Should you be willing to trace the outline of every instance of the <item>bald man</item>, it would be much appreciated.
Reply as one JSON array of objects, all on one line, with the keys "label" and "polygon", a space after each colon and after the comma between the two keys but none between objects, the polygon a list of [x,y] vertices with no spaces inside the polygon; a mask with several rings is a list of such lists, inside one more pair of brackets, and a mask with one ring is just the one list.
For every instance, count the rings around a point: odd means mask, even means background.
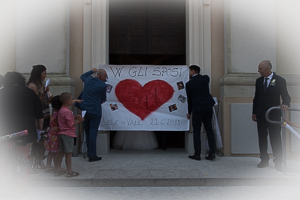
[{"label": "bald man", "polygon": [[[267,152],[268,146],[267,138],[269,134],[269,136],[274,158],[275,167],[277,171],[282,171],[282,152],[281,129],[281,124],[272,124],[266,121],[265,115],[268,109],[272,107],[280,106],[283,110],[287,110],[290,103],[290,97],[287,90],[286,84],[286,80],[280,76],[276,75],[272,70],[272,65],[270,61],[265,60],[261,62],[258,66],[258,72],[260,73],[261,77],[256,80],[255,91],[255,96],[253,100],[252,120],[257,122],[257,126],[259,142],[259,146],[261,162],[256,166],[259,168],[263,168],[269,165],[269,156]],[[281,121],[281,114],[280,110],[275,110],[270,113],[269,118],[274,121]],[[280,99],[280,98],[282,98],[282,104]]]},{"label": "bald man", "polygon": [[[101,104],[106,101],[106,86],[105,82],[108,77],[106,71],[103,69],[99,69],[93,68],[93,69],[81,75],[81,79],[84,83],[84,88],[81,97],[83,101],[80,106],[82,110],[86,110],[85,119],[83,123],[86,135],[87,147],[88,152],[89,162],[97,161],[101,160],[101,157],[98,157],[96,153],[96,145],[98,130],[100,124],[102,113]],[[90,76],[94,73],[96,73],[96,77]]]}]

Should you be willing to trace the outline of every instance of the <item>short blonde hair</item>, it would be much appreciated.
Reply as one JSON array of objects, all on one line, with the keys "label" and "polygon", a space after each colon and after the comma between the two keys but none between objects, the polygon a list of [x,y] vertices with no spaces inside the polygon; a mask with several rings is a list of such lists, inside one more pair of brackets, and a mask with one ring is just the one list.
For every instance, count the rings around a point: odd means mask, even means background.
[{"label": "short blonde hair", "polygon": [[72,94],[68,92],[63,92],[60,96],[60,100],[62,104],[64,104],[68,102],[68,101],[72,99]]}]

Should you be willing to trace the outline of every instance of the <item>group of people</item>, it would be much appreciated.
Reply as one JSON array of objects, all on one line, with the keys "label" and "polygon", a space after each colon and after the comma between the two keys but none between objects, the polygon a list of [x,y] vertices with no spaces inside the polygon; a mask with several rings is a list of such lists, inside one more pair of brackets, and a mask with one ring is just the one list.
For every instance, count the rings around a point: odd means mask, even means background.
[{"label": "group of people", "polygon": [[[259,168],[263,168],[269,165],[270,156],[267,152],[268,144],[268,134],[269,136],[274,158],[275,168],[277,171],[282,172],[282,151],[281,128],[281,124],[272,124],[266,120],[266,112],[272,107],[280,107],[284,111],[288,110],[291,100],[287,90],[286,81],[283,77],[279,76],[272,71],[272,65],[270,61],[265,60],[258,64],[258,71],[261,76],[256,80],[255,89],[255,93],[253,103],[252,120],[257,123],[259,147],[261,162],[256,166]],[[190,119],[192,113],[193,138],[194,142],[194,155],[189,156],[190,159],[201,160],[201,146],[200,135],[201,125],[203,122],[206,132],[210,150],[208,154],[205,158],[208,160],[215,160],[215,141],[211,123],[213,110],[214,101],[209,91],[209,77],[206,75],[200,75],[200,67],[192,64],[189,68],[190,81],[186,82],[186,89],[188,104],[188,111],[187,118]],[[275,121],[281,121],[281,111],[279,110],[273,110],[269,115],[270,120]],[[285,119],[287,123],[300,128],[299,124],[295,124]]]},{"label": "group of people", "polygon": [[[106,71],[94,69],[82,75],[81,78],[86,85],[85,89],[82,93],[82,97],[85,101],[77,99],[73,101],[71,93],[65,92],[56,96],[51,95],[48,85],[44,85],[47,74],[45,65],[35,65],[32,69],[31,74],[26,84],[26,78],[17,72],[7,72],[4,77],[0,76],[0,128],[1,126],[0,136],[6,135],[24,130],[28,130],[28,135],[17,138],[10,142],[18,142],[19,151],[29,159],[29,167],[28,172],[33,173],[37,173],[36,168],[43,168],[47,172],[54,172],[56,177],[65,174],[69,177],[79,176],[78,172],[72,171],[71,163],[71,159],[76,136],[76,125],[84,121],[84,126],[90,142],[88,145],[89,159],[90,162],[102,159],[96,156],[96,138],[95,130],[97,130],[101,119],[101,105],[106,99],[106,86],[104,82],[107,77]],[[69,107],[75,103],[79,103],[87,112],[84,119],[81,115],[74,117]],[[65,154],[66,169],[61,169],[61,163]],[[47,160],[47,166],[43,163],[45,151],[48,151]],[[95,95],[97,100],[102,99],[101,103],[93,102]],[[50,118],[49,103],[52,107],[52,114]],[[96,79],[89,75],[93,73],[97,73]],[[52,167],[52,160],[54,165]]]},{"label": "group of people", "polygon": [[[84,83],[84,89],[77,99],[73,101],[71,93],[66,92],[53,97],[50,92],[49,87],[44,85],[44,81],[47,76],[46,67],[43,65],[35,65],[31,71],[31,75],[27,83],[22,75],[16,72],[8,72],[4,78],[0,77],[3,87],[0,91],[0,119],[1,135],[4,135],[23,130],[28,130],[29,135],[21,138],[23,147],[31,148],[31,152],[29,156],[31,161],[31,166],[45,167],[46,172],[54,171],[56,177],[66,173],[68,177],[78,176],[80,173],[72,171],[71,162],[74,140],[77,137],[75,132],[77,124],[83,122],[87,144],[87,151],[89,162],[98,161],[102,159],[96,155],[96,145],[98,129],[102,115],[101,106],[106,100],[106,81],[108,77],[105,70],[95,68],[81,75],[81,79]],[[279,106],[284,110],[287,110],[290,103],[290,97],[287,90],[285,79],[272,72],[272,66],[270,61],[263,61],[258,66],[258,71],[261,77],[256,80],[252,120],[257,122],[257,127],[259,139],[259,146],[261,161],[256,167],[262,168],[268,166],[269,158],[267,151],[267,137],[269,134],[273,152],[275,167],[278,171],[282,171],[282,145],[280,131],[280,125],[270,124],[265,118],[265,114],[270,107]],[[186,84],[186,89],[188,108],[187,119],[192,119],[194,150],[194,154],[189,156],[189,158],[197,161],[201,160],[201,145],[200,136],[201,124],[203,123],[207,135],[209,147],[209,152],[204,158],[208,160],[215,160],[215,141],[212,126],[213,107],[215,103],[209,90],[209,86],[210,78],[206,75],[200,75],[200,66],[194,65],[190,65],[189,70],[190,79]],[[86,111],[84,118],[78,114],[75,118],[69,108],[74,103],[79,108]],[[39,132],[48,131],[47,137],[43,142],[37,141]],[[275,111],[270,114],[270,119],[280,121],[281,116],[279,112]],[[43,166],[42,162],[45,149],[49,152],[47,156],[47,166]],[[62,159],[65,153],[66,170],[61,168]],[[51,117],[50,117],[49,103],[53,108]],[[54,163],[54,167],[52,167],[52,159]],[[279,101],[282,97],[282,103]],[[92,74],[96,74],[95,78]],[[33,173],[36,171],[31,169]]]}]

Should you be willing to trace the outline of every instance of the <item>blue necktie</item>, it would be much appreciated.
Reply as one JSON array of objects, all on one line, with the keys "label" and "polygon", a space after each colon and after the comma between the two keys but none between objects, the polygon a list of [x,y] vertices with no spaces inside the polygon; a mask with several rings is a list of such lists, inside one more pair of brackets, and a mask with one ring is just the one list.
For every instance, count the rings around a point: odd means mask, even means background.
[{"label": "blue necktie", "polygon": [[264,85],[264,92],[266,92],[267,88],[267,86],[268,78],[265,78]]}]

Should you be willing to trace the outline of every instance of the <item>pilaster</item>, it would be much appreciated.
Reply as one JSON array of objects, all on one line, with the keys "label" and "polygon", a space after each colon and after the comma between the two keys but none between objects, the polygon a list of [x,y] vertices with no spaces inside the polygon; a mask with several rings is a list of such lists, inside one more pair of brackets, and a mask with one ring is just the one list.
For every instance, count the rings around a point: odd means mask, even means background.
[{"label": "pilaster", "polygon": [[187,41],[187,65],[195,64],[201,67],[202,74],[206,74],[211,76],[211,4],[210,0],[187,0]]},{"label": "pilaster", "polygon": [[108,35],[109,29],[108,22],[109,4],[108,0],[95,1],[89,0],[85,0],[84,5],[84,42],[83,47],[84,45],[83,65],[84,71],[88,71],[92,68],[96,67],[100,64],[108,64],[109,51],[108,48]]}]

